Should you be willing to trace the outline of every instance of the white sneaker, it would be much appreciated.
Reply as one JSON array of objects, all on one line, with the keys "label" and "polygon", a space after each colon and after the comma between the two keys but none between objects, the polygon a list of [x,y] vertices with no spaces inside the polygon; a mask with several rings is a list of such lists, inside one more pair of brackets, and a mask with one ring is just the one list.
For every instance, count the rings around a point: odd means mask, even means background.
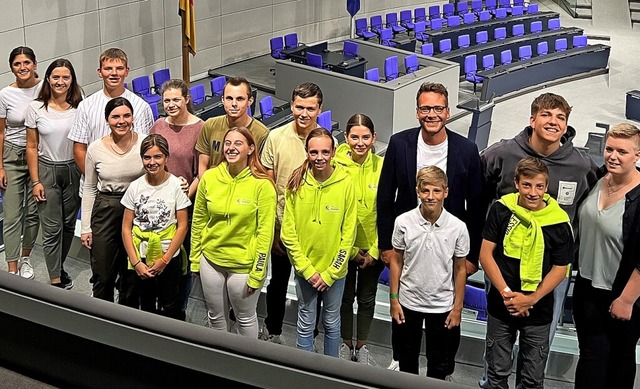
[{"label": "white sneaker", "polygon": [[399,361],[393,360],[393,358],[390,364],[387,368],[388,370],[399,371]]},{"label": "white sneaker", "polygon": [[19,273],[21,277],[28,279],[33,279],[35,276],[33,269],[31,265],[28,257],[22,257],[19,262]]},{"label": "white sneaker", "polygon": [[339,354],[340,358],[346,360],[351,361],[354,359],[353,356],[353,351],[346,343],[342,343],[341,345]]},{"label": "white sneaker", "polygon": [[366,345],[363,345],[360,349],[356,349],[355,352],[355,361],[361,364],[365,364],[368,365],[369,363],[369,351]]}]

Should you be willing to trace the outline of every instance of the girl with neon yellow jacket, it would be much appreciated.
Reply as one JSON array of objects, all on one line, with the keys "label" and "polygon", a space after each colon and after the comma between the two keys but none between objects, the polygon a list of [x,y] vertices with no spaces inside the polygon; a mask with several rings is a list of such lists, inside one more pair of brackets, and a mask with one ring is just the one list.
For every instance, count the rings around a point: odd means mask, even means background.
[{"label": "girl with neon yellow jacket", "polygon": [[290,177],[285,197],[285,207],[281,232],[281,238],[295,271],[296,290],[298,298],[297,347],[309,351],[313,350],[313,330],[315,326],[318,293],[322,293],[323,324],[325,337],[324,342],[324,354],[337,357],[340,340],[340,307],[349,257],[355,238],[357,219],[357,210],[355,192],[351,179],[346,171],[340,166],[331,166],[331,160],[335,153],[334,139],[328,131],[322,128],[311,130],[306,140],[307,159]]},{"label": "girl with neon yellow jacket", "polygon": [[235,313],[238,331],[242,335],[258,338],[258,325],[256,309],[260,289],[265,281],[270,250],[273,240],[276,206],[276,189],[256,155],[258,151],[251,133],[245,127],[234,127],[224,136],[222,160],[218,165],[206,171],[203,175],[196,194],[191,233],[191,271],[200,275],[205,300],[207,304],[209,325],[214,329],[228,330],[228,314],[227,301],[229,301]]},{"label": "girl with neon yellow jacket", "polygon": [[[373,121],[365,114],[355,114],[347,122],[345,133],[346,143],[338,146],[334,163],[345,168],[353,180],[357,201],[357,229],[355,242],[351,253],[342,301],[341,314],[341,334],[343,342],[340,348],[340,358],[365,364],[369,362],[369,352],[366,345],[375,308],[377,287],[380,274],[384,268],[384,264],[379,258],[377,227],[376,228],[377,215],[376,204],[378,183],[382,166],[383,158],[372,152],[376,136]],[[353,304],[356,297],[358,301],[356,343],[354,348],[353,339]]]}]

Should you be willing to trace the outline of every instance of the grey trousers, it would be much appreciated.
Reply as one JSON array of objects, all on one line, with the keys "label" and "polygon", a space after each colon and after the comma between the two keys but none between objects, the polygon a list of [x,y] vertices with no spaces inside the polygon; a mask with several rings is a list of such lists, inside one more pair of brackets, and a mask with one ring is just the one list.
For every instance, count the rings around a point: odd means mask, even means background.
[{"label": "grey trousers", "polygon": [[513,364],[512,349],[519,332],[519,357],[522,363],[521,372],[521,382],[522,388],[543,388],[545,367],[549,352],[549,328],[552,323],[541,325],[525,325],[517,320],[506,322],[489,315],[487,324],[486,345],[486,359],[488,366],[488,387],[492,388],[509,389],[508,380]]},{"label": "grey trousers", "polygon": [[16,262],[22,255],[21,249],[32,249],[38,234],[39,222],[36,202],[32,192],[32,187],[26,160],[26,148],[15,145],[5,140],[3,151],[3,160],[8,182],[7,188],[2,194],[3,198],[4,218],[3,228],[6,262]]},{"label": "grey trousers", "polygon": [[49,274],[51,279],[60,277],[64,262],[71,246],[77,218],[77,213],[80,206],[79,188],[80,172],[76,166],[75,161],[53,162],[40,159],[39,164],[39,179],[45,190],[46,201],[38,203],[38,208],[43,238],[43,251]]}]

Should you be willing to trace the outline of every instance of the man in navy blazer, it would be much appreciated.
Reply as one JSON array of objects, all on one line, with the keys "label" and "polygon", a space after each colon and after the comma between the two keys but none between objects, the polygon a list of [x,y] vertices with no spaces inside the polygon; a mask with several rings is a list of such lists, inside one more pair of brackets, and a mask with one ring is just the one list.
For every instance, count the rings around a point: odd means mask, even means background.
[{"label": "man in navy blazer", "polygon": [[[418,198],[416,190],[416,173],[423,166],[436,165],[446,172],[449,183],[449,192],[444,204],[445,209],[466,223],[470,236],[471,249],[467,259],[467,273],[472,274],[477,270],[478,258],[485,215],[482,206],[482,177],[481,162],[477,146],[466,138],[446,129],[446,122],[450,115],[448,104],[448,93],[444,84],[425,82],[420,88],[417,94],[417,103],[416,116],[421,126],[392,135],[386,151],[378,187],[377,208],[377,219],[379,246],[382,260],[388,264],[393,254],[391,239],[395,220],[397,216],[418,206]],[[394,345],[394,357],[390,369],[397,370],[397,349]]]}]

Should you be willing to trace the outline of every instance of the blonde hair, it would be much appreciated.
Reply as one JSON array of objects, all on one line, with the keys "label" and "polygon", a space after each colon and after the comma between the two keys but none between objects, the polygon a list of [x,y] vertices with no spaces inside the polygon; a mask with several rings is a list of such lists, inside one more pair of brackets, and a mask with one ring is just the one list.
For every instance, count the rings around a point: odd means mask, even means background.
[{"label": "blonde hair", "polygon": [[607,132],[605,136],[605,142],[609,137],[626,139],[630,139],[635,137],[634,141],[636,150],[640,150],[640,129],[634,125],[630,123],[621,123],[615,125],[609,130]]},{"label": "blonde hair", "polygon": [[441,185],[444,189],[448,189],[448,179],[445,172],[437,166],[434,165],[421,168],[416,175],[417,189],[421,190],[424,186],[429,185],[437,186]]}]

